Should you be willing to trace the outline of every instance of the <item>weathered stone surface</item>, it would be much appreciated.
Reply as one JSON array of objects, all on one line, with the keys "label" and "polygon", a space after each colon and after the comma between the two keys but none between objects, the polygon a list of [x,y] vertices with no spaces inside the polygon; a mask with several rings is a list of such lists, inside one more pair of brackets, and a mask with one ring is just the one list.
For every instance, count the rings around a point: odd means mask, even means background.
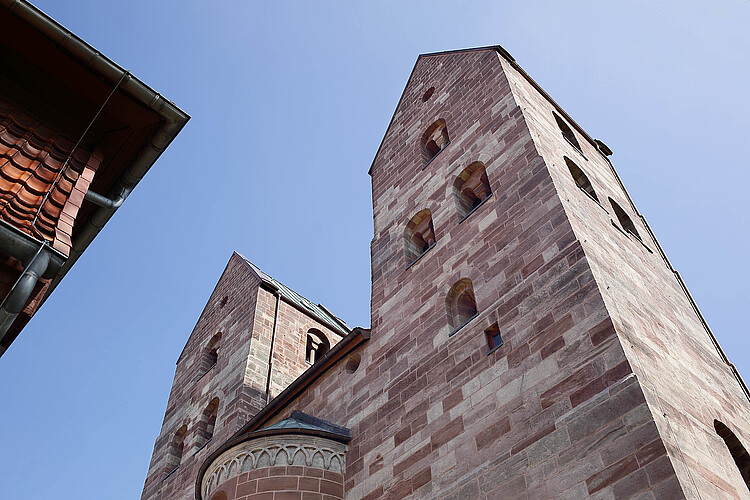
[{"label": "weathered stone surface", "polygon": [[[715,348],[701,320],[623,188],[612,166],[591,141],[515,64],[493,49],[420,56],[371,168],[375,233],[372,242],[372,338],[356,349],[362,364],[353,374],[334,366],[312,382],[264,424],[284,419],[294,408],[352,429],[343,487],[346,498],[546,498],[562,499],[597,498],[748,498],[741,476],[713,425],[713,418],[724,422],[745,443],[750,443],[748,405],[739,384]],[[492,194],[465,216],[455,186],[465,169],[477,161],[483,164]],[[470,280],[473,304],[462,303],[470,318],[457,330],[449,290],[461,280]],[[407,228],[417,213],[431,246],[415,261]],[[435,154],[426,144],[439,121],[451,139]],[[641,239],[625,231],[610,199],[628,214]],[[504,343],[490,352],[485,332],[497,324]],[[586,192],[578,185],[565,157],[589,177]],[[291,379],[281,374],[270,381],[277,392]],[[425,229],[425,209],[429,214],[434,235]],[[566,140],[560,122],[571,128]],[[262,356],[250,362],[262,368]]]},{"label": "weathered stone surface", "polygon": [[[310,366],[305,362],[306,332],[313,327],[327,335],[333,346],[342,336],[282,299],[276,315],[277,300],[273,293],[261,286],[261,281],[240,255],[234,254],[229,261],[177,362],[174,381],[160,435],[156,441],[142,496],[143,500],[193,500],[196,477],[201,463],[267,402],[267,387],[274,396]],[[203,445],[200,439],[203,415],[208,403],[215,398],[220,399],[212,439]],[[175,460],[168,457],[175,432],[183,425],[187,427],[181,461],[174,472]],[[217,364],[211,367],[202,362],[207,344],[219,333]],[[271,368],[269,366],[270,350],[274,319],[277,323]],[[271,381],[268,385],[269,369]]]},{"label": "weathered stone surface", "polygon": [[[325,376],[314,383],[293,405],[330,420],[339,401],[363,401],[336,414],[339,423],[353,427],[353,446],[366,463],[383,463],[372,476],[367,468],[347,469],[347,496],[354,498],[382,490],[382,497],[493,498],[501,492],[557,498],[579,498],[589,494],[586,481],[589,477],[595,494],[612,494],[608,465],[600,454],[605,447],[641,428],[649,408],[626,356],[550,170],[538,150],[520,94],[534,90],[492,50],[420,58],[372,168],[375,232],[372,244],[372,339],[360,349],[367,376],[355,374],[351,383]],[[483,161],[494,194],[459,224],[452,187],[454,179],[470,162]],[[460,279],[471,280],[479,314],[451,337],[445,305],[447,291]],[[416,263],[407,266],[403,236],[409,218],[424,208],[430,209],[436,242]],[[419,147],[421,135],[438,117],[444,119],[452,141],[426,167]],[[484,330],[496,321],[500,328],[504,344],[488,355]],[[634,438],[625,454],[635,467],[617,481],[640,468],[635,453],[654,439]],[[431,468],[431,482],[415,489],[414,475],[425,464]],[[425,88],[435,85],[435,93],[426,103],[420,100]],[[417,415],[424,415],[418,432],[413,424]],[[369,401],[359,397],[369,387]],[[417,390],[408,390],[424,377]]]}]

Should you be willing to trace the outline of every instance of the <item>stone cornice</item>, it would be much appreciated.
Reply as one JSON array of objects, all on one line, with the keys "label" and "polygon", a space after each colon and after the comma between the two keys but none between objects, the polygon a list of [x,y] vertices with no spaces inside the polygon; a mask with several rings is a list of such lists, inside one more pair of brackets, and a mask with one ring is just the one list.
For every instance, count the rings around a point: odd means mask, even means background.
[{"label": "stone cornice", "polygon": [[211,462],[203,476],[200,489],[201,499],[209,498],[213,491],[222,484],[241,474],[251,470],[275,466],[294,466],[313,467],[343,474],[345,470],[345,460],[346,444],[330,439],[314,435],[296,434],[277,435],[262,436],[242,442],[224,452]]}]

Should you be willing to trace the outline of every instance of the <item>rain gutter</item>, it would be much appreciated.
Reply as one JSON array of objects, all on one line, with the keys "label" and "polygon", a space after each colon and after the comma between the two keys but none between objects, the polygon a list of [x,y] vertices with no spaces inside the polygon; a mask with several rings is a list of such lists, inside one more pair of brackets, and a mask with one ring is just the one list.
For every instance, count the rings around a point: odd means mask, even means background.
[{"label": "rain gutter", "polygon": [[104,81],[110,82],[113,87],[120,81],[118,91],[127,94],[142,105],[158,114],[162,119],[160,126],[152,136],[148,144],[139,151],[131,164],[115,182],[113,187],[106,195],[88,194],[86,199],[100,206],[84,221],[75,221],[82,224],[75,230],[69,257],[60,268],[41,301],[40,306],[46,299],[115,212],[154,163],[179,133],[190,118],[186,113],[98,51],[37,8],[24,0],[0,0],[0,5],[36,29],[55,43],[62,50]]},{"label": "rain gutter", "polygon": [[[23,271],[0,304],[0,342],[2,341],[19,314],[26,304],[40,278],[50,278],[55,275],[64,263],[66,258],[62,253],[48,245],[47,241],[40,241],[25,233],[3,220],[0,220],[0,251],[15,258],[24,263]],[[8,349],[0,345],[0,356]]]},{"label": "rain gutter", "polygon": [[268,368],[267,372],[266,391],[266,405],[271,401],[271,383],[273,363],[273,354],[275,343],[280,304],[281,294],[278,288],[269,284],[265,284],[269,287],[276,298],[274,316],[271,335],[271,342],[269,348]]}]

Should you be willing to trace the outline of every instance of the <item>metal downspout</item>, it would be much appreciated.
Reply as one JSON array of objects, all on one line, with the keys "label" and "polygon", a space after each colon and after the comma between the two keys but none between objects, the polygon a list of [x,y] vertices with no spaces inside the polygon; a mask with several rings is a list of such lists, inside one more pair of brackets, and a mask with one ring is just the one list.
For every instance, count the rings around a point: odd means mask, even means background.
[{"label": "metal downspout", "polygon": [[1,341],[27,302],[37,282],[47,269],[50,262],[49,252],[45,251],[47,247],[46,241],[39,248],[37,252],[26,266],[9,293],[5,298],[0,306],[0,341]]},{"label": "metal downspout", "polygon": [[147,86],[127,71],[112,61],[31,4],[23,0],[0,0],[0,6],[7,9],[51,39],[62,50],[84,65],[101,79],[114,85],[120,80],[118,90],[158,114],[162,118],[162,123],[149,142],[136,156],[127,171],[122,174],[110,192],[98,197],[91,195],[86,198],[102,208],[93,212],[78,228],[74,237],[69,255],[58,276],[54,278],[41,302],[43,303],[69,269],[76,261],[120,205],[147,172],[151,166],[178,134],[190,117],[168,100]]},{"label": "metal downspout", "polygon": [[268,404],[272,398],[270,393],[271,385],[273,355],[279,310],[280,302],[280,292],[276,288],[273,292],[276,297],[276,304],[272,329],[271,342],[269,349],[268,369],[266,387],[266,404]]},{"label": "metal downspout", "polygon": [[99,206],[107,209],[114,210],[118,209],[122,204],[126,198],[126,194],[122,193],[115,198],[116,199],[111,199],[104,196],[93,191],[89,190],[85,193],[84,199],[93,203]]}]

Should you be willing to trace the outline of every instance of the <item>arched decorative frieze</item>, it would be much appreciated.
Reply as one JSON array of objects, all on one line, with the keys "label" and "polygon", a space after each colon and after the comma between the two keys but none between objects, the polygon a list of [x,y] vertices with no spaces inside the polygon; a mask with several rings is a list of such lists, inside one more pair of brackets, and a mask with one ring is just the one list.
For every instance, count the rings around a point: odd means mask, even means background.
[{"label": "arched decorative frieze", "polygon": [[318,468],[344,474],[345,470],[345,453],[348,445],[324,437],[309,435],[288,434],[263,436],[243,442],[226,451],[217,457],[206,470],[202,481],[201,490],[203,499],[210,498],[212,492],[224,483],[241,474],[254,469],[276,466],[302,466]]}]

